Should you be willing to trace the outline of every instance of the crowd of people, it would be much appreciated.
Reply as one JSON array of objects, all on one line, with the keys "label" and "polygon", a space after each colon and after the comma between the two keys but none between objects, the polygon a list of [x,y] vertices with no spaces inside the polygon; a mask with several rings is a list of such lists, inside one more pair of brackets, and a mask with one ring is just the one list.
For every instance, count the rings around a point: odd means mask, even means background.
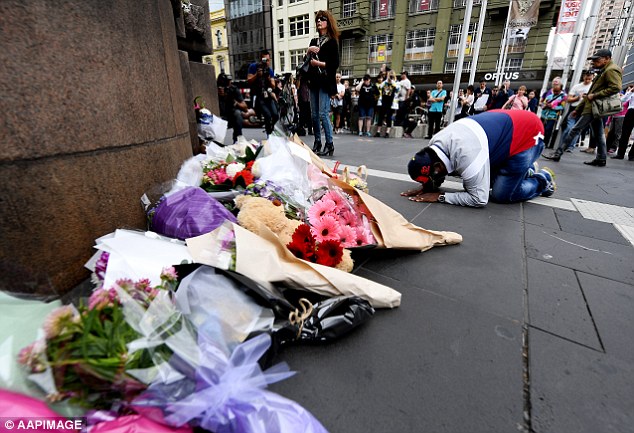
[{"label": "crowd of people", "polygon": [[[292,103],[297,114],[290,125],[284,125],[300,136],[314,135],[313,151],[320,155],[332,156],[334,152],[333,134],[347,133],[370,137],[390,137],[394,126],[403,127],[403,138],[412,138],[413,131],[419,124],[426,124],[426,138],[430,139],[449,123],[453,91],[446,90],[442,81],[437,81],[434,89],[426,90],[418,89],[411,83],[407,70],[398,75],[385,63],[376,78],[367,74],[358,80],[342,77],[339,71],[339,32],[336,21],[329,11],[318,11],[314,17],[319,36],[311,40],[302,65],[298,69],[295,77],[289,76]],[[544,129],[543,140],[545,149],[554,149],[553,153],[542,155],[548,159],[558,162],[564,152],[572,152],[589,133],[590,143],[584,152],[596,154],[596,158],[586,164],[605,167],[607,155],[624,160],[634,122],[633,85],[622,91],[621,70],[612,62],[610,50],[600,50],[591,58],[594,69],[583,72],[583,80],[566,91],[559,76],[553,79],[551,88],[539,97],[537,91],[528,89],[523,85],[514,89],[509,80],[491,87],[483,79],[477,86],[469,85],[464,89],[458,89],[454,120],[459,120],[493,110],[517,110],[538,113]],[[229,120],[235,142],[245,124],[261,123],[270,135],[279,117],[278,101],[282,90],[282,79],[270,68],[270,54],[263,50],[260,61],[250,64],[247,77],[250,90],[252,108],[248,107],[229,76],[222,74],[218,80],[222,116]],[[595,116],[592,101],[620,92],[623,103],[623,111],[605,116]],[[627,159],[634,160],[634,153],[631,149]],[[326,142],[322,146],[322,134]]]}]

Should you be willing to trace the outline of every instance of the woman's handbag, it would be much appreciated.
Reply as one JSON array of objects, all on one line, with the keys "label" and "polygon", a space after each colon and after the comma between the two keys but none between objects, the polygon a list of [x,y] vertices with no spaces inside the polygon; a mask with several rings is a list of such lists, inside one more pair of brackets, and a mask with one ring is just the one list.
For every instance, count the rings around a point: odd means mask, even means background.
[{"label": "woman's handbag", "polygon": [[620,100],[621,95],[617,93],[604,98],[598,99],[594,99],[591,101],[592,107],[592,113],[594,117],[603,117],[608,116],[619,113],[623,109],[621,99]]}]

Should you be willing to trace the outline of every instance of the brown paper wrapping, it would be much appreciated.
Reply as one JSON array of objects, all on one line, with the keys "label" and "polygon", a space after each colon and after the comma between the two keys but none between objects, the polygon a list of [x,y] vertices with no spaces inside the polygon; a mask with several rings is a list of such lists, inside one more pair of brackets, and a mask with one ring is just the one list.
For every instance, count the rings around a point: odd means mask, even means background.
[{"label": "brown paper wrapping", "polygon": [[[272,283],[283,283],[291,287],[314,292],[326,296],[355,295],[367,300],[374,308],[392,308],[400,305],[401,297],[400,293],[386,286],[346,272],[333,268],[311,263],[297,258],[280,242],[276,235],[262,224],[257,235],[233,223],[236,241],[236,271],[266,286]],[[209,265],[216,266],[214,256],[216,237],[214,232],[186,240],[188,249],[195,262]]]},{"label": "brown paper wrapping", "polygon": [[363,203],[367,206],[373,217],[372,231],[380,247],[426,251],[434,246],[456,244],[462,242],[462,236],[456,232],[426,230],[409,222],[399,213],[379,200],[333,177],[330,181],[340,187],[349,194],[358,196]]}]

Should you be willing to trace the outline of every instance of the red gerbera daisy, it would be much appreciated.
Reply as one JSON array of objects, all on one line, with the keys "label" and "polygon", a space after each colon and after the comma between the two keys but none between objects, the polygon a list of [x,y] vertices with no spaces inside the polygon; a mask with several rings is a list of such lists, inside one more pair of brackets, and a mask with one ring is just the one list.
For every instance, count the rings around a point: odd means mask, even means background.
[{"label": "red gerbera daisy", "polygon": [[327,240],[320,243],[316,252],[316,263],[327,266],[333,267],[337,265],[341,261],[343,254],[343,247],[339,241],[331,240]]},{"label": "red gerbera daisy", "polygon": [[310,261],[314,254],[313,250],[309,244],[298,242],[292,241],[286,245],[287,247],[297,258]]},{"label": "red gerbera daisy", "polygon": [[306,224],[302,224],[297,227],[292,236],[292,242],[312,244],[314,247],[315,240],[311,232],[310,227]]},{"label": "red gerbera daisy", "polygon": [[243,170],[236,173],[236,174],[233,180],[234,186],[242,186],[246,188],[250,184],[254,183],[254,178],[251,172],[247,170]]}]

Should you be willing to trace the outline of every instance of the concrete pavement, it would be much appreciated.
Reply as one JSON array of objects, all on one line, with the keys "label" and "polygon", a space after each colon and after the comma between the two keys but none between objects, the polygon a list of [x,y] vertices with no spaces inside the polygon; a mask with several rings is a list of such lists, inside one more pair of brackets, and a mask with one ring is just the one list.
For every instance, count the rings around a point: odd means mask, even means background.
[{"label": "concrete pavement", "polygon": [[[481,210],[434,203],[412,203],[398,194],[416,185],[406,175],[406,163],[428,140],[368,138],[336,134],[334,159],[353,166],[368,165],[370,193],[403,214],[408,220],[424,228],[459,232],[464,239],[461,245],[434,248],[426,252],[372,251],[356,258],[355,273],[386,284],[404,293],[401,308],[379,311],[371,321],[352,334],[328,346],[291,347],[281,355],[299,375],[273,386],[273,390],[299,402],[316,416],[331,432],[407,432],[488,433],[521,431],[575,433],[634,432],[634,194],[634,162],[609,160],[606,168],[588,167],[581,163],[590,157],[582,153],[565,154],[559,163],[542,160],[539,164],[556,170],[558,189],[553,197],[508,206],[491,203]],[[261,130],[245,130],[248,138],[262,139]],[[460,179],[449,178],[444,188],[460,187]],[[311,136],[303,138],[312,145]]]}]

